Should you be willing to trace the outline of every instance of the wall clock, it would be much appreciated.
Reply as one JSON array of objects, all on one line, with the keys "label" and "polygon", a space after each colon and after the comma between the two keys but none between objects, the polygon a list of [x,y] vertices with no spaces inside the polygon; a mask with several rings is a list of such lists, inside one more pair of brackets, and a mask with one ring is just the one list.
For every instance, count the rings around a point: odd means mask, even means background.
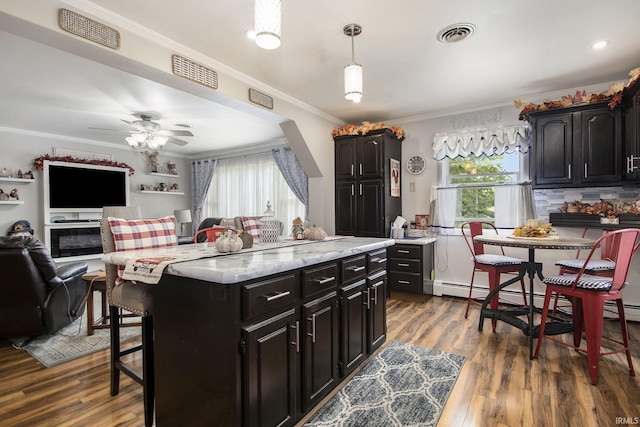
[{"label": "wall clock", "polygon": [[425,159],[421,156],[417,155],[411,157],[407,162],[407,169],[409,173],[414,174],[419,174],[423,172],[425,168],[426,164]]}]

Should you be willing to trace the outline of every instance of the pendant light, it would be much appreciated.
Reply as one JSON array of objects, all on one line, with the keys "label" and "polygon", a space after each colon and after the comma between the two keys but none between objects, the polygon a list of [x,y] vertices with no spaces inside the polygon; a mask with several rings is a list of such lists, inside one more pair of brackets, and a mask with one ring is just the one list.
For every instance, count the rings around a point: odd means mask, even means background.
[{"label": "pendant light", "polygon": [[354,37],[360,34],[362,30],[361,26],[357,24],[349,24],[343,28],[344,34],[352,38],[351,39],[352,60],[350,64],[346,65],[344,69],[344,78],[345,98],[354,102],[360,102],[363,94],[363,78],[362,65],[355,63],[354,44]]},{"label": "pendant light", "polygon": [[270,50],[279,48],[281,44],[281,0],[256,0],[255,3],[255,42],[261,48]]}]

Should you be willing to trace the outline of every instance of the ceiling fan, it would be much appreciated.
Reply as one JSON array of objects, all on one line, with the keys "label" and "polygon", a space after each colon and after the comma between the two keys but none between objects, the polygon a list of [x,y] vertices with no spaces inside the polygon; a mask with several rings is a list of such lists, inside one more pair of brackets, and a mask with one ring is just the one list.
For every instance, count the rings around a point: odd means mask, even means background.
[{"label": "ceiling fan", "polygon": [[150,148],[154,149],[161,148],[168,142],[181,146],[187,145],[189,142],[176,138],[176,136],[193,136],[192,132],[188,130],[172,130],[162,129],[159,123],[152,121],[152,116],[145,114],[140,115],[141,120],[130,121],[122,119],[122,121],[134,127],[136,130],[130,131],[132,136],[125,138],[132,148]]}]

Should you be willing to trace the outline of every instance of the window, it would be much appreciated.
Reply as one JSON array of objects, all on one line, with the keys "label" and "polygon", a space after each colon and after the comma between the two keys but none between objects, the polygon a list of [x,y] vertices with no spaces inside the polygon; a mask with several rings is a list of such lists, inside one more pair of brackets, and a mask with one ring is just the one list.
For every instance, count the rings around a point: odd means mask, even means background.
[{"label": "window", "polygon": [[459,227],[462,223],[476,220],[493,222],[495,218],[495,186],[503,184],[514,184],[521,181],[521,163],[524,157],[517,152],[490,156],[483,155],[479,156],[457,157],[451,160],[447,159],[440,162],[443,174],[444,187],[457,187],[456,198],[456,215],[455,226]]},{"label": "window", "polygon": [[275,217],[284,223],[284,233],[288,235],[291,224],[296,217],[305,218],[305,205],[298,200],[285,181],[274,160],[272,154],[270,152],[226,159],[219,159],[214,174],[203,208],[203,218],[212,217],[261,216],[266,209],[267,200],[271,202]]}]

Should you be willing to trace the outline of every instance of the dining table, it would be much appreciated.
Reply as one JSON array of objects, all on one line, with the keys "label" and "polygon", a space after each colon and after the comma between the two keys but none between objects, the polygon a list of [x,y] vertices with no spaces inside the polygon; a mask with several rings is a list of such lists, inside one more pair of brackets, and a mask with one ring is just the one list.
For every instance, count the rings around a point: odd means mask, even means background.
[{"label": "dining table", "polygon": [[[536,276],[542,281],[544,278],[542,270],[542,263],[536,261],[535,256],[536,250],[572,250],[591,249],[595,243],[594,239],[567,237],[556,235],[541,237],[523,237],[511,235],[487,235],[474,236],[474,241],[482,244],[509,247],[523,248],[528,249],[528,259],[521,264],[521,268],[518,275],[504,282],[489,292],[482,304],[478,330],[482,331],[485,318],[500,320],[518,328],[529,338],[529,357],[533,360],[533,340],[538,337],[540,325],[534,325],[534,313],[541,313],[540,309],[536,308],[534,302],[534,284]],[[527,275],[529,280],[529,296],[527,305],[518,307],[500,308],[494,303],[500,290],[523,279]],[[569,320],[556,319],[546,324],[545,335],[554,335],[573,332],[573,323]],[[527,315],[527,322],[520,318]]]}]

